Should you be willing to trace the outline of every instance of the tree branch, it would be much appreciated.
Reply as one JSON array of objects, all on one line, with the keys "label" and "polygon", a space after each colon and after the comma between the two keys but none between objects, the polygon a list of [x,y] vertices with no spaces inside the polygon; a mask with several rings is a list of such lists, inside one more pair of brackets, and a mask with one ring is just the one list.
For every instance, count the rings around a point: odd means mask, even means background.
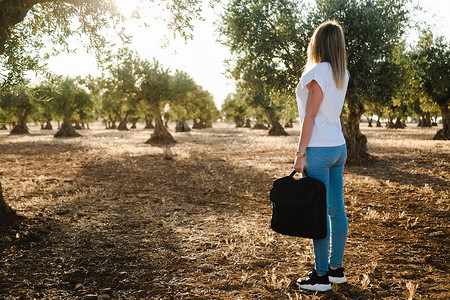
[{"label": "tree branch", "polygon": [[[287,57],[291,64],[295,64],[295,61],[290,52],[287,46],[282,41],[279,37],[277,33],[277,30],[274,24],[267,18],[265,18],[265,19],[272,29],[276,38],[279,43],[280,47],[286,52]],[[287,67],[291,73],[291,74],[295,74],[294,73],[290,65],[286,64]]]},{"label": "tree branch", "polygon": [[[55,2],[55,0],[3,0],[0,9],[0,54],[4,53],[4,47],[7,40],[14,26],[22,22],[25,18],[29,11],[37,4],[45,3],[50,2]],[[78,5],[85,3],[92,3],[99,0],[62,0],[59,2],[64,2],[69,4]]]}]

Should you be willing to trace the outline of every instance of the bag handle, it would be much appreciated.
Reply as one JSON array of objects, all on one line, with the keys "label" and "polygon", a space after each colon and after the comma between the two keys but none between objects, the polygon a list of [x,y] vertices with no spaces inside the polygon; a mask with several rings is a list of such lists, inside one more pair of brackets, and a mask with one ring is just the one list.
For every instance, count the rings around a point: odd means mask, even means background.
[{"label": "bag handle", "polygon": [[[309,177],[305,168],[302,173],[303,175],[304,173],[305,177]],[[297,170],[293,170],[291,174],[289,176],[293,177],[297,172],[295,171]]]}]

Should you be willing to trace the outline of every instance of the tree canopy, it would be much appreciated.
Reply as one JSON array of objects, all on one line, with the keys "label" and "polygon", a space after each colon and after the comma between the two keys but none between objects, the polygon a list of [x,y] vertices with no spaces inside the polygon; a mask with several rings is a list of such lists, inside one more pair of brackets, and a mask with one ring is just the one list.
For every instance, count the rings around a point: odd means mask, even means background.
[{"label": "tree canopy", "polygon": [[247,0],[234,0],[227,5],[222,17],[222,24],[220,31],[223,37],[223,44],[228,46],[233,56],[229,63],[229,73],[237,81],[237,85],[248,93],[248,105],[263,108],[272,126],[270,135],[287,135],[279,123],[280,117],[279,113],[283,104],[278,101],[280,98],[273,97],[274,93],[285,92],[293,92],[301,73],[305,57],[305,51],[307,44],[307,26],[302,21],[300,8],[296,2],[289,0],[265,1]]},{"label": "tree canopy", "polygon": [[[49,56],[57,54],[61,51],[69,51],[68,37],[76,37],[85,36],[89,39],[85,46],[95,51],[99,58],[106,45],[111,44],[111,38],[105,35],[108,29],[117,34],[125,43],[130,37],[126,35],[122,25],[126,18],[118,9],[115,1],[107,0],[2,0],[0,7],[0,63],[2,67],[0,71],[0,83],[4,91],[10,85],[24,83],[26,71],[30,70],[34,71],[45,70],[45,61]],[[142,8],[151,9],[156,6],[164,7],[168,17],[165,21],[169,29],[185,38],[192,38],[192,21],[199,18],[204,0],[166,0],[160,1],[144,0],[130,18],[140,19],[143,25],[146,25],[145,19],[141,17]],[[48,46],[44,41],[50,41],[53,45],[50,51],[42,51]],[[217,0],[210,0],[211,4]]]},{"label": "tree canopy", "polygon": [[[272,95],[283,95],[288,91],[292,95],[290,102],[295,101],[294,88],[299,81],[306,58],[306,50],[308,39],[319,24],[330,19],[335,19],[342,25],[346,39],[350,79],[347,96],[346,117],[344,129],[348,147],[349,160],[366,160],[368,156],[365,136],[361,134],[359,127],[360,119],[365,110],[366,103],[380,101],[375,95],[380,88],[379,82],[390,84],[389,79],[396,75],[394,65],[388,62],[406,27],[408,19],[408,0],[387,1],[383,0],[360,1],[354,0],[317,0],[313,9],[307,9],[301,2],[289,0],[263,1],[245,0],[234,0],[228,5],[222,17],[221,33],[225,38],[224,44],[228,45],[234,56],[230,66],[230,74],[244,87],[253,91],[251,98],[254,104],[269,108],[274,104],[284,108],[285,103],[274,100],[287,98],[283,97],[276,98]],[[300,14],[300,7],[304,8]]]},{"label": "tree canopy", "polygon": [[432,35],[428,33],[421,37],[421,39],[416,48],[413,52],[412,57],[415,61],[416,66],[416,77],[418,85],[426,97],[439,106],[443,122],[443,128],[435,135],[434,139],[441,139],[446,140],[450,139],[450,114],[449,110],[450,100],[450,47],[441,36],[434,40]]}]

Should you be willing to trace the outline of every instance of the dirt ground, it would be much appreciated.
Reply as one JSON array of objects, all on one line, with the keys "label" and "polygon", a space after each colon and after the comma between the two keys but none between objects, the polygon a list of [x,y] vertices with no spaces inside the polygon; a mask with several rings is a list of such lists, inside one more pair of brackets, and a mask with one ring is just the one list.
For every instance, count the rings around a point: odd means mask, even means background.
[{"label": "dirt ground", "polygon": [[312,247],[310,240],[283,236],[270,231],[271,203],[268,196],[273,180],[290,173],[298,140],[298,128],[290,129],[288,137],[267,137],[267,131],[234,128],[232,124],[220,123],[209,129],[174,134],[177,144],[168,150],[144,144],[152,131],[138,130],[123,132],[105,130],[99,125],[80,131],[84,137],[72,139],[54,139],[51,131],[42,131],[31,125],[31,135],[9,137],[8,132],[0,131],[0,178],[6,200],[23,219],[10,229],[0,229],[0,299],[450,299],[449,267],[450,141],[431,141],[437,128],[421,129],[412,124],[403,130],[390,130],[361,126],[369,141],[369,151],[376,159],[374,163],[362,166],[347,166],[344,176],[346,205],[349,221],[349,233],[344,262],[349,283],[333,287],[333,291],[322,293],[302,292],[294,282],[313,268]]}]

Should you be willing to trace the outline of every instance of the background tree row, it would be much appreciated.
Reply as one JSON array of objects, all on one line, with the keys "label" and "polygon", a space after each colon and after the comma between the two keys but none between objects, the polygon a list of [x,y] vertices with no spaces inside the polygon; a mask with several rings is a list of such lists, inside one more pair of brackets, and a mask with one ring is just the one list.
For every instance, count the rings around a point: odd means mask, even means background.
[{"label": "background tree row", "polygon": [[7,124],[13,125],[11,134],[28,134],[27,121],[39,122],[42,129],[52,129],[51,120],[59,121],[58,131],[54,137],[71,137],[80,136],[74,129],[87,129],[89,123],[97,119],[102,119],[107,129],[127,130],[130,122],[135,129],[138,121],[146,122],[146,128],[155,128],[151,141],[173,143],[174,140],[166,128],[170,119],[177,123],[177,131],[190,131],[187,120],[192,120],[194,128],[198,129],[211,127],[213,122],[217,120],[220,114],[210,93],[202,89],[187,73],[180,71],[173,73],[164,67],[157,61],[142,60],[136,53],[124,48],[104,62],[103,67],[104,71],[101,78],[64,78],[55,76],[45,82],[33,87],[31,85],[25,86],[12,87],[0,96],[0,122],[5,129]]},{"label": "background tree row", "polygon": [[[363,115],[385,117],[403,123],[407,116],[420,117],[423,121],[439,106],[444,127],[435,138],[449,139],[450,135],[448,117],[450,76],[448,43],[441,38],[432,39],[428,33],[424,33],[419,44],[408,48],[402,38],[410,21],[409,17],[412,9],[408,0],[368,0],[364,1],[350,0],[317,0],[313,6],[308,7],[300,1],[287,0],[263,1],[249,0],[231,0],[221,17],[221,32],[224,45],[228,46],[233,56],[228,63],[230,76],[235,79],[240,90],[236,95],[227,99],[223,109],[229,109],[236,96],[246,104],[242,107],[260,108],[265,112],[267,118],[275,129],[281,115],[295,107],[295,88],[300,79],[306,58],[308,39],[319,24],[326,20],[335,19],[342,25],[346,39],[350,78],[342,122],[348,150],[349,161],[365,161],[371,157],[367,151],[367,138],[361,133],[359,125]],[[239,115],[242,105],[237,105],[235,113],[228,112],[228,115]],[[280,130],[273,130],[271,134],[280,135],[285,133]]]}]

